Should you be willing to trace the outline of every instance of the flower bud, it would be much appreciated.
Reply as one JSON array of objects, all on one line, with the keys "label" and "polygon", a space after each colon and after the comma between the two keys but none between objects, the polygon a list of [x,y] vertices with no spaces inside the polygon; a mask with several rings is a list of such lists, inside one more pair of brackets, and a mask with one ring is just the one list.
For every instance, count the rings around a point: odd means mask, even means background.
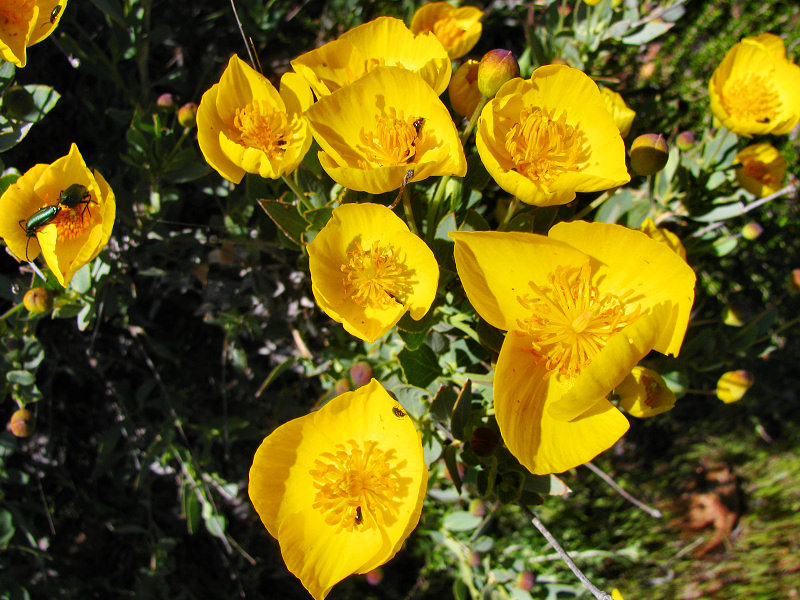
[{"label": "flower bud", "polygon": [[746,224],[742,229],[742,237],[748,240],[754,240],[760,236],[763,232],[763,228],[758,222],[751,221]]},{"label": "flower bud", "polygon": [[646,367],[636,366],[628,376],[615,388],[615,392],[620,398],[620,406],[631,415],[638,418],[648,418],[668,411],[673,408],[677,400],[676,396],[667,386],[665,381],[659,373]]},{"label": "flower bud", "polygon": [[800,269],[793,269],[789,274],[787,278],[786,284],[787,290],[792,295],[800,293]]},{"label": "flower bud", "polygon": [[477,78],[479,91],[483,95],[490,98],[495,96],[495,95],[502,85],[519,75],[519,66],[511,51],[500,49],[496,49],[486,53],[482,58],[479,64]]},{"label": "flower bud", "polygon": [[14,436],[22,438],[30,436],[34,430],[34,419],[32,413],[26,409],[19,409],[13,413],[9,422],[7,428]]},{"label": "flower bud", "polygon": [[630,152],[631,160],[631,169],[635,174],[646,176],[653,174],[661,170],[666,165],[669,155],[669,150],[664,136],[660,134],[642,134],[633,141]]},{"label": "flower bud", "polygon": [[746,370],[739,370],[724,373],[717,382],[716,396],[722,401],[727,404],[739,401],[753,384],[755,380],[754,376]]},{"label": "flower bud", "polygon": [[481,554],[475,551],[471,551],[468,558],[468,562],[471,567],[478,567],[481,563]]},{"label": "flower bud", "polygon": [[477,82],[478,74],[479,62],[473,59],[469,59],[461,64],[451,78],[448,88],[448,93],[451,105],[454,111],[461,116],[470,118],[481,98],[481,92],[479,91]]},{"label": "flower bud", "polygon": [[519,573],[517,577],[516,583],[518,588],[523,590],[528,591],[532,588],[535,583],[536,579],[535,575],[531,572],[526,570]]},{"label": "flower bud", "polygon": [[188,129],[194,128],[196,125],[196,116],[198,107],[197,103],[189,102],[180,107],[178,114],[178,122],[184,127]]},{"label": "flower bud", "polygon": [[372,367],[366,361],[360,361],[353,365],[350,370],[350,377],[355,387],[359,387],[367,384],[371,380],[373,373]]},{"label": "flower bud", "polygon": [[722,315],[723,323],[728,326],[739,327],[743,326],[749,320],[749,310],[742,302],[732,301],[724,307]]},{"label": "flower bud", "polygon": [[50,311],[53,305],[53,293],[45,288],[39,287],[28,289],[23,298],[23,304],[28,311],[33,314],[38,314]]},{"label": "flower bud", "polygon": [[685,151],[690,149],[694,146],[696,141],[693,132],[687,130],[679,133],[676,138],[676,145],[680,150]]},{"label": "flower bud", "polygon": [[166,109],[170,109],[174,107],[175,103],[172,94],[168,93],[165,93],[160,95],[157,99],[156,103],[159,108]]},{"label": "flower bud", "polygon": [[374,586],[380,584],[383,578],[382,567],[377,567],[366,573],[365,577],[368,584]]},{"label": "flower bud", "polygon": [[346,378],[341,378],[336,381],[332,390],[334,395],[337,396],[349,391],[351,388],[350,384],[350,380]]},{"label": "flower bud", "polygon": [[477,427],[474,431],[470,440],[469,445],[472,451],[478,456],[483,457],[490,456],[496,448],[499,442],[499,436],[494,430],[486,427]]},{"label": "flower bud", "polygon": [[481,517],[485,516],[486,512],[486,507],[484,502],[480,498],[476,498],[471,501],[469,505],[469,511],[472,515],[477,517]]}]

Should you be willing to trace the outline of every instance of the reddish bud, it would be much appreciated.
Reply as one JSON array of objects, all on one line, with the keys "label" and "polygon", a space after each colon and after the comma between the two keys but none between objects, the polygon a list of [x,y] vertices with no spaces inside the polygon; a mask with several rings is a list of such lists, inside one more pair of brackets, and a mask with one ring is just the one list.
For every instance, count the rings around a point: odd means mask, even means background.
[{"label": "reddish bud", "polygon": [[353,365],[350,370],[350,377],[355,387],[359,387],[367,384],[371,380],[373,373],[372,367],[366,361],[360,361]]},{"label": "reddish bud", "polygon": [[517,587],[523,590],[528,591],[532,588],[535,583],[536,577],[532,572],[528,571],[523,571],[518,574],[517,579]]},{"label": "reddish bud", "polygon": [[685,151],[691,149],[694,145],[696,141],[693,132],[686,130],[688,131],[683,131],[677,135],[675,143],[677,147],[681,150]]},{"label": "reddish bud", "polygon": [[490,98],[495,96],[495,95],[502,85],[519,75],[519,66],[511,51],[500,49],[496,49],[488,52],[482,57],[478,69],[478,90],[485,96]]},{"label": "reddish bud", "polygon": [[669,155],[669,150],[664,136],[660,134],[642,134],[633,141],[630,152],[631,160],[631,168],[635,174],[646,176],[653,174],[663,169],[667,162]]},{"label": "reddish bud", "polygon": [[367,582],[368,583],[373,586],[380,584],[383,578],[383,575],[381,567],[378,567],[366,573],[365,577]]},{"label": "reddish bud", "polygon": [[469,443],[471,449],[477,456],[484,457],[491,455],[496,448],[499,442],[499,435],[492,429],[485,427],[480,427],[475,429]]},{"label": "reddish bud", "polygon": [[30,436],[34,430],[34,419],[32,413],[26,409],[19,409],[13,413],[9,422],[7,428],[14,436],[22,438]]}]

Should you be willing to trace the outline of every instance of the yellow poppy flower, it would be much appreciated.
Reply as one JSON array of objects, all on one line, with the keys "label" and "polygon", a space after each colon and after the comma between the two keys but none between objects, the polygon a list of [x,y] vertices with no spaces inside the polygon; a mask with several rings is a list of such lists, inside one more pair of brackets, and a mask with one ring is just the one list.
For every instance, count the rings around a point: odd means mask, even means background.
[{"label": "yellow poppy flower", "polygon": [[736,179],[745,190],[759,197],[764,197],[781,190],[787,167],[787,161],[776,147],[766,143],[759,143],[747,147],[737,153],[734,163],[740,165],[735,169]]},{"label": "yellow poppy flower", "polygon": [[714,72],[709,83],[709,90],[711,109],[716,118],[729,130],[748,137],[754,134],[787,134],[800,120],[800,68],[787,59],[783,39],[772,34],[765,33],[755,37],[746,37],[730,49],[721,63]]},{"label": "yellow poppy flower", "polygon": [[724,373],[719,379],[717,383],[716,394],[721,401],[727,404],[736,402],[742,399],[746,393],[755,382],[755,377],[749,372],[745,370],[738,370]]},{"label": "yellow poppy flower", "polygon": [[249,496],[263,523],[271,535],[277,539],[287,568],[297,577],[316,600],[324,598],[335,584],[351,574],[364,574],[385,563],[393,557],[419,521],[423,499],[427,490],[428,472],[419,435],[411,419],[375,379],[363,387],[336,397],[317,411],[283,424],[264,439],[255,454],[249,476]]},{"label": "yellow poppy flower", "polygon": [[360,204],[345,204],[335,208],[331,219],[308,246],[309,262],[314,298],[323,311],[336,321],[342,323],[349,333],[368,342],[375,341],[391,329],[407,310],[413,319],[419,320],[426,314],[435,297],[439,274],[438,265],[430,248],[408,229],[407,225],[388,208],[379,204],[364,203]]},{"label": "yellow poppy flower", "polygon": [[469,300],[480,316],[496,328],[507,330],[494,374],[494,405],[497,422],[508,449],[534,474],[558,473],[584,463],[613,445],[628,429],[627,419],[605,398],[651,350],[674,355],[679,351],[688,323],[694,292],[695,274],[672,250],[637,231],[606,223],[569,222],[555,225],[547,236],[518,232],[456,232],[449,235],[454,239],[456,267]]},{"label": "yellow poppy flower", "polygon": [[302,55],[290,62],[293,69],[306,79],[319,99],[355,81],[378,66],[398,66],[417,73],[440,95],[447,87],[452,69],[448,53],[433,33],[427,32],[415,36],[400,19],[389,17],[381,17],[356,27],[346,32],[337,39]]},{"label": "yellow poppy flower", "polygon": [[478,125],[476,143],[482,162],[499,186],[525,203],[541,206],[566,204],[575,198],[575,193],[604,190],[626,183],[630,178],[626,168],[624,143],[595,83],[580,70],[563,65],[548,65],[536,69],[529,80],[516,78],[502,86],[495,97],[484,107]]},{"label": "yellow poppy flower", "polygon": [[603,87],[600,91],[606,107],[618,128],[621,136],[624,138],[629,134],[636,113],[628,107],[621,95],[607,87]]},{"label": "yellow poppy flower", "polygon": [[429,2],[417,9],[411,19],[410,30],[415,34],[431,31],[436,36],[445,48],[451,59],[457,59],[468,53],[475,45],[480,37],[482,30],[481,19],[484,13],[479,9],[472,6],[456,7],[446,2]]},{"label": "yellow poppy flower", "polygon": [[225,178],[238,184],[246,173],[255,173],[265,178],[276,179],[295,170],[308,150],[312,140],[309,128],[302,114],[313,102],[311,91],[303,79],[294,73],[284,73],[280,83],[280,92],[263,76],[233,54],[219,81],[204,93],[197,111],[198,144],[207,162]]},{"label": "yellow poppy flower", "polygon": [[451,105],[454,111],[461,116],[469,118],[475,110],[482,96],[481,92],[479,91],[477,81],[479,61],[472,59],[464,61],[458,68],[451,79],[448,88],[448,93]]},{"label": "yellow poppy flower", "polygon": [[72,144],[69,153],[50,164],[37,164],[20,177],[0,196],[0,234],[17,260],[34,260],[41,252],[46,263],[60,284],[65,287],[80,268],[95,258],[109,240],[115,219],[115,196],[109,185],[99,172],[88,170],[76,145]]},{"label": "yellow poppy flower", "polygon": [[658,228],[652,218],[649,217],[640,225],[639,230],[646,234],[647,236],[656,241],[664,244],[676,253],[684,260],[686,260],[686,251],[679,237],[672,232],[664,228]]},{"label": "yellow poppy flower", "polygon": [[635,417],[642,418],[654,416],[671,410],[676,402],[676,396],[667,386],[664,380],[658,372],[642,366],[636,366],[631,372],[615,389],[615,393],[620,397],[620,406],[629,414]]},{"label": "yellow poppy flower", "polygon": [[[306,112],[314,137],[322,149],[318,156],[323,168],[333,180],[345,187],[375,194],[397,189],[406,181],[420,181],[434,175],[453,175],[462,176],[466,174],[466,159],[455,125],[447,109],[432,89],[416,73],[397,67],[378,67],[348,86],[320,99]],[[407,178],[408,170],[413,170],[413,177]]]},{"label": "yellow poppy flower", "polygon": [[26,48],[48,37],[57,26],[68,0],[6,0],[0,8],[0,56],[4,60],[12,63],[18,67],[25,67],[27,60]]}]

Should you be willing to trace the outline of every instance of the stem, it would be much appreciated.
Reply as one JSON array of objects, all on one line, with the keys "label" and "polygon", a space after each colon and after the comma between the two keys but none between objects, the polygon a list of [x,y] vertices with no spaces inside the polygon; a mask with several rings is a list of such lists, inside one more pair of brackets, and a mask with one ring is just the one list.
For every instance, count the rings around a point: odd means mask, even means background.
[{"label": "stem", "polygon": [[305,195],[296,183],[292,178],[282,174],[281,178],[295,195],[299,203],[302,203],[305,197]]},{"label": "stem", "polygon": [[584,465],[601,478],[605,482],[616,491],[624,498],[636,506],[649,514],[655,518],[660,518],[663,516],[660,511],[649,506],[635,498],[622,488],[607,474],[592,463],[588,462]]},{"label": "stem", "polygon": [[476,125],[482,111],[489,99],[488,97],[482,95],[475,108],[464,131],[463,131],[460,138],[462,145],[465,144]]},{"label": "stem", "polygon": [[575,220],[581,219],[586,215],[600,206],[614,196],[616,192],[619,188],[614,188],[610,190],[607,190],[597,198],[578,212],[573,218]]},{"label": "stem", "polygon": [[518,198],[514,195],[511,202],[503,219],[498,228],[499,231],[505,231],[505,227],[508,225],[515,214],[519,206],[519,202]]},{"label": "stem", "polygon": [[414,217],[411,202],[411,197],[408,191],[408,186],[404,185],[401,192],[402,194],[402,202],[406,221],[411,232],[419,237],[419,232]]},{"label": "stem", "polygon": [[22,309],[24,305],[20,303],[7,310],[4,314],[0,315],[0,321],[4,321],[6,319],[10,316]]},{"label": "stem", "polygon": [[256,62],[249,46],[247,38],[245,34],[235,6],[234,0],[231,0],[231,5],[235,20],[243,40],[245,47],[247,51],[250,63],[254,70],[256,68]]},{"label": "stem", "polygon": [[539,519],[528,507],[522,506],[523,510],[531,520],[532,523],[557,553],[573,573],[597,600],[613,600],[610,595],[594,586],[577,566],[567,553]]}]

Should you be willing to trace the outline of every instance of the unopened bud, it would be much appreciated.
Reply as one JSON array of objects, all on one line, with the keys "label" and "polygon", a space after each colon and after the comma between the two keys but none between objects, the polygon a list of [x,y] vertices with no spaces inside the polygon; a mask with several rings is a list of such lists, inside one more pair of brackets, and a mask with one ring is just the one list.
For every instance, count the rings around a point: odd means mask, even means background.
[{"label": "unopened bud", "polygon": [[178,112],[178,122],[184,127],[188,129],[194,128],[196,125],[196,117],[198,105],[196,103],[190,102],[181,106]]},{"label": "unopened bud", "polygon": [[680,150],[685,151],[690,149],[694,146],[696,141],[693,132],[686,130],[678,134],[675,141],[676,145]]},{"label": "unopened bud", "polygon": [[787,289],[790,294],[796,294],[800,293],[800,269],[793,269],[789,274],[787,278]]},{"label": "unopened bud", "polygon": [[746,370],[739,370],[724,373],[717,382],[716,396],[725,403],[732,403],[741,400],[745,394],[753,384],[755,380],[754,376]]},{"label": "unopened bud", "polygon": [[175,104],[172,94],[168,93],[165,93],[160,95],[157,99],[156,103],[159,108],[168,109],[173,108]]},{"label": "unopened bud", "polygon": [[23,306],[31,313],[38,314],[50,311],[53,305],[53,293],[45,288],[39,287],[28,289],[23,298]]},{"label": "unopened bud", "polygon": [[723,308],[722,318],[724,324],[735,327],[740,327],[744,325],[749,318],[749,310],[742,302],[732,301]]},{"label": "unopened bud", "polygon": [[13,413],[9,422],[7,428],[14,436],[22,438],[30,436],[34,430],[34,420],[33,415],[28,409],[19,409]]},{"label": "unopened bud", "polygon": [[472,515],[477,517],[481,517],[485,516],[486,512],[486,506],[482,499],[476,498],[471,501],[469,507],[469,511]]},{"label": "unopened bud", "polygon": [[669,155],[669,150],[664,136],[660,134],[642,134],[633,141],[630,152],[631,160],[631,168],[635,174],[646,176],[653,174],[661,170],[666,165]]},{"label": "unopened bud", "polygon": [[757,222],[752,221],[743,226],[742,231],[742,237],[748,240],[754,240],[760,236],[763,232],[763,227]]},{"label": "unopened bud", "polygon": [[516,583],[518,588],[523,590],[528,591],[532,588],[535,583],[536,577],[532,572],[526,570],[521,572],[518,574]]},{"label": "unopened bud", "polygon": [[366,573],[365,577],[368,584],[374,586],[380,584],[383,578],[383,575],[381,567],[376,567],[376,568]]},{"label": "unopened bud", "polygon": [[351,388],[350,384],[350,380],[346,378],[339,378],[335,383],[333,388],[333,392],[335,396],[337,396],[349,391]]},{"label": "unopened bud", "polygon": [[477,427],[474,431],[470,440],[469,445],[472,451],[478,456],[483,457],[490,456],[494,451],[498,445],[499,441],[499,435],[492,429],[485,427]]},{"label": "unopened bud", "polygon": [[478,88],[482,95],[490,98],[495,96],[495,95],[502,85],[519,75],[519,66],[511,51],[500,49],[496,49],[488,52],[482,57],[478,69]]},{"label": "unopened bud", "polygon": [[350,377],[355,387],[359,387],[367,384],[371,380],[373,373],[372,367],[366,361],[360,361],[353,365],[350,370]]}]

